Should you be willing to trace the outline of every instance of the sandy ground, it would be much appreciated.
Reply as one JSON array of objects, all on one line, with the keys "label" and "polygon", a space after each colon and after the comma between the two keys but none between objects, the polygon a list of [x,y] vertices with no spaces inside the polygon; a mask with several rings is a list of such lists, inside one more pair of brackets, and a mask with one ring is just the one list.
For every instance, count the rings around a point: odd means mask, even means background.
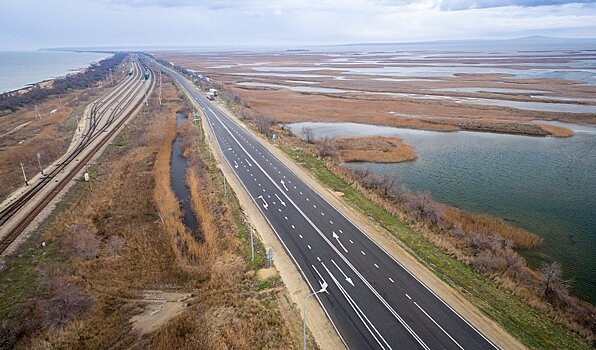
[{"label": "sandy ground", "polygon": [[133,330],[137,331],[141,335],[151,333],[165,325],[168,321],[182,312],[186,307],[192,296],[190,293],[170,292],[155,290],[151,291],[144,291],[142,300],[136,300],[144,304],[142,313],[134,316],[131,320],[133,326]]},{"label": "sandy ground", "polygon": [[277,275],[277,271],[274,266],[269,268],[265,268],[261,269],[256,272],[256,278],[260,281],[262,281],[270,279],[276,276]]},{"label": "sandy ground", "polygon": [[[256,139],[264,145],[311,187],[373,239],[378,244],[386,250],[388,254],[398,261],[442,299],[499,347],[505,349],[521,349],[525,348],[519,341],[509,334],[493,321],[486,316],[460,294],[449,286],[428,270],[409,254],[391,234],[367,217],[346,204],[339,194],[324,187],[311,175],[305,170],[293,162],[291,158],[240,122],[236,118],[236,122],[254,135]],[[228,115],[234,115],[221,104],[217,104],[221,109],[226,111]],[[248,214],[251,219],[256,216]]]}]

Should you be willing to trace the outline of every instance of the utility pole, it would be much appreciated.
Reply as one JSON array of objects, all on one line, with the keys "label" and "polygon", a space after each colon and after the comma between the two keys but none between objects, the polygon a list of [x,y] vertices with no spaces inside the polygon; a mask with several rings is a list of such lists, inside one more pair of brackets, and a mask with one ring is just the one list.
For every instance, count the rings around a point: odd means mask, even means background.
[{"label": "utility pole", "polygon": [[20,164],[22,172],[24,179],[26,187],[27,186],[29,185],[28,182],[25,172],[23,163],[21,162]]},{"label": "utility pole", "polygon": [[227,196],[227,189],[226,178],[223,172],[223,168],[222,170],[223,183],[224,191],[224,196],[228,197]]},{"label": "utility pole", "polygon": [[249,228],[250,232],[251,251],[251,262],[254,262],[254,245],[253,232],[252,228]]},{"label": "utility pole", "polygon": [[77,116],[75,116],[77,125],[77,129],[76,130],[77,134],[80,134],[79,117]]},{"label": "utility pole", "polygon": [[40,170],[42,176],[45,176],[44,171],[41,164],[40,160],[41,156],[40,153],[37,153],[37,157],[38,163]]},{"label": "utility pole", "polygon": [[62,99],[61,101],[61,97],[62,96],[58,95],[59,102],[61,106],[63,106]]},{"label": "utility pole", "polygon": [[161,106],[162,102],[162,97],[161,99],[162,91],[162,73],[160,69],[159,74],[159,103]]},{"label": "utility pole", "polygon": [[74,91],[75,96],[75,100],[78,100],[78,95],[76,89]]},{"label": "utility pole", "polygon": [[321,282],[323,283],[319,282],[321,286],[321,289],[305,296],[303,300],[303,350],[307,350],[306,326],[306,302],[309,297],[323,292],[328,293],[327,289],[328,285],[325,281]]},{"label": "utility pole", "polygon": [[41,116],[38,109],[37,105],[35,103],[35,110],[36,114],[40,121],[41,120],[42,120]]}]

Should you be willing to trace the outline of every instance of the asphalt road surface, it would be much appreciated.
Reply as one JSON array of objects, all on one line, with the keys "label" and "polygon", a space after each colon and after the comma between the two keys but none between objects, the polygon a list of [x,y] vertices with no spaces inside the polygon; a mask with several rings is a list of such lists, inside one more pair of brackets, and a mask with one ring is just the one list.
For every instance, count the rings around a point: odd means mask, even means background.
[{"label": "asphalt road surface", "polygon": [[348,348],[357,349],[495,349],[495,345],[467,322],[373,241],[361,230],[312,189],[232,119],[213,105],[197,88],[179,74],[168,69],[168,73],[193,97],[203,110],[224,156],[245,188],[252,197],[313,291],[319,290],[324,283],[328,284],[327,293],[315,294]]}]

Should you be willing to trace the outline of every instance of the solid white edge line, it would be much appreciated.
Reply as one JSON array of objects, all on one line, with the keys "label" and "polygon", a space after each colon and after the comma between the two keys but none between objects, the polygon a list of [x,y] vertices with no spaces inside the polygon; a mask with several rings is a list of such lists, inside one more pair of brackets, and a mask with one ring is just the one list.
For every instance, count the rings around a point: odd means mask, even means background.
[{"label": "solid white edge line", "polygon": [[[426,289],[464,322],[470,327],[492,346],[496,349],[500,349],[480,331],[468,321],[430,288],[401,263],[390,254],[389,254],[387,250],[370,237],[361,227],[352,221],[349,217],[345,215],[323,196],[319,195],[322,200],[332,207],[343,217],[380,249],[390,258],[407,272],[411,276],[416,280]],[[291,169],[284,165],[285,164],[263,145],[262,145],[271,155],[291,173],[296,177],[301,178]],[[318,193],[311,185],[304,181],[301,182],[317,195]],[[238,123],[235,118],[227,116],[239,127],[242,128]],[[223,112],[216,107],[222,114],[228,115]],[[253,138],[257,139],[254,135]],[[437,279],[438,276],[434,275]]]},{"label": "solid white edge line", "polygon": [[[240,147],[255,164],[272,183],[287,199],[294,207],[298,211],[323,239],[336,253],[353,271],[386,308],[402,325],[423,348],[430,350],[430,349],[425,343],[393,308],[376,290],[364,277],[334,245],[330,241],[314,223],[310,219],[296,204],[288,195],[286,192],[282,191],[278,184],[273,179],[241,144],[227,127],[215,113],[212,114],[217,120]],[[225,118],[229,118],[227,115]]]},{"label": "solid white edge line", "polygon": [[414,301],[414,305],[418,307],[431,321],[449,337],[461,350],[464,350],[464,348],[447,332],[425,311],[418,303]]},{"label": "solid white edge line", "polygon": [[[285,243],[279,234],[260,207],[252,197],[249,191],[244,184],[237,173],[232,170],[234,174],[238,179],[240,183],[255,205],[263,217],[267,222],[290,257],[306,283],[312,292],[316,291],[313,287],[302,269],[293,255],[287,247]],[[323,310],[329,321],[335,330],[337,335],[344,345],[347,350],[349,347],[339,331],[317,293],[314,296]],[[229,166],[229,162],[223,153],[223,152],[216,137],[216,143],[218,146],[220,155],[224,158]],[[194,101],[194,96],[188,91],[191,96],[190,96]],[[181,87],[186,91],[187,91],[186,87]],[[213,130],[210,127],[210,129],[213,134]],[[197,104],[201,104],[195,100]]]}]

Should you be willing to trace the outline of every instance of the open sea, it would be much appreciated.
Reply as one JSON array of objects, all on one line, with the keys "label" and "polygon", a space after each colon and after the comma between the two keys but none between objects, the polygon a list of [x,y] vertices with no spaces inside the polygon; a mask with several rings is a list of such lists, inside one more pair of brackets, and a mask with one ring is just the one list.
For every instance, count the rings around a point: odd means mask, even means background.
[{"label": "open sea", "polygon": [[105,53],[75,52],[51,51],[0,51],[0,93],[16,90],[38,82],[63,76],[87,67],[92,63],[111,56],[111,54]]}]

